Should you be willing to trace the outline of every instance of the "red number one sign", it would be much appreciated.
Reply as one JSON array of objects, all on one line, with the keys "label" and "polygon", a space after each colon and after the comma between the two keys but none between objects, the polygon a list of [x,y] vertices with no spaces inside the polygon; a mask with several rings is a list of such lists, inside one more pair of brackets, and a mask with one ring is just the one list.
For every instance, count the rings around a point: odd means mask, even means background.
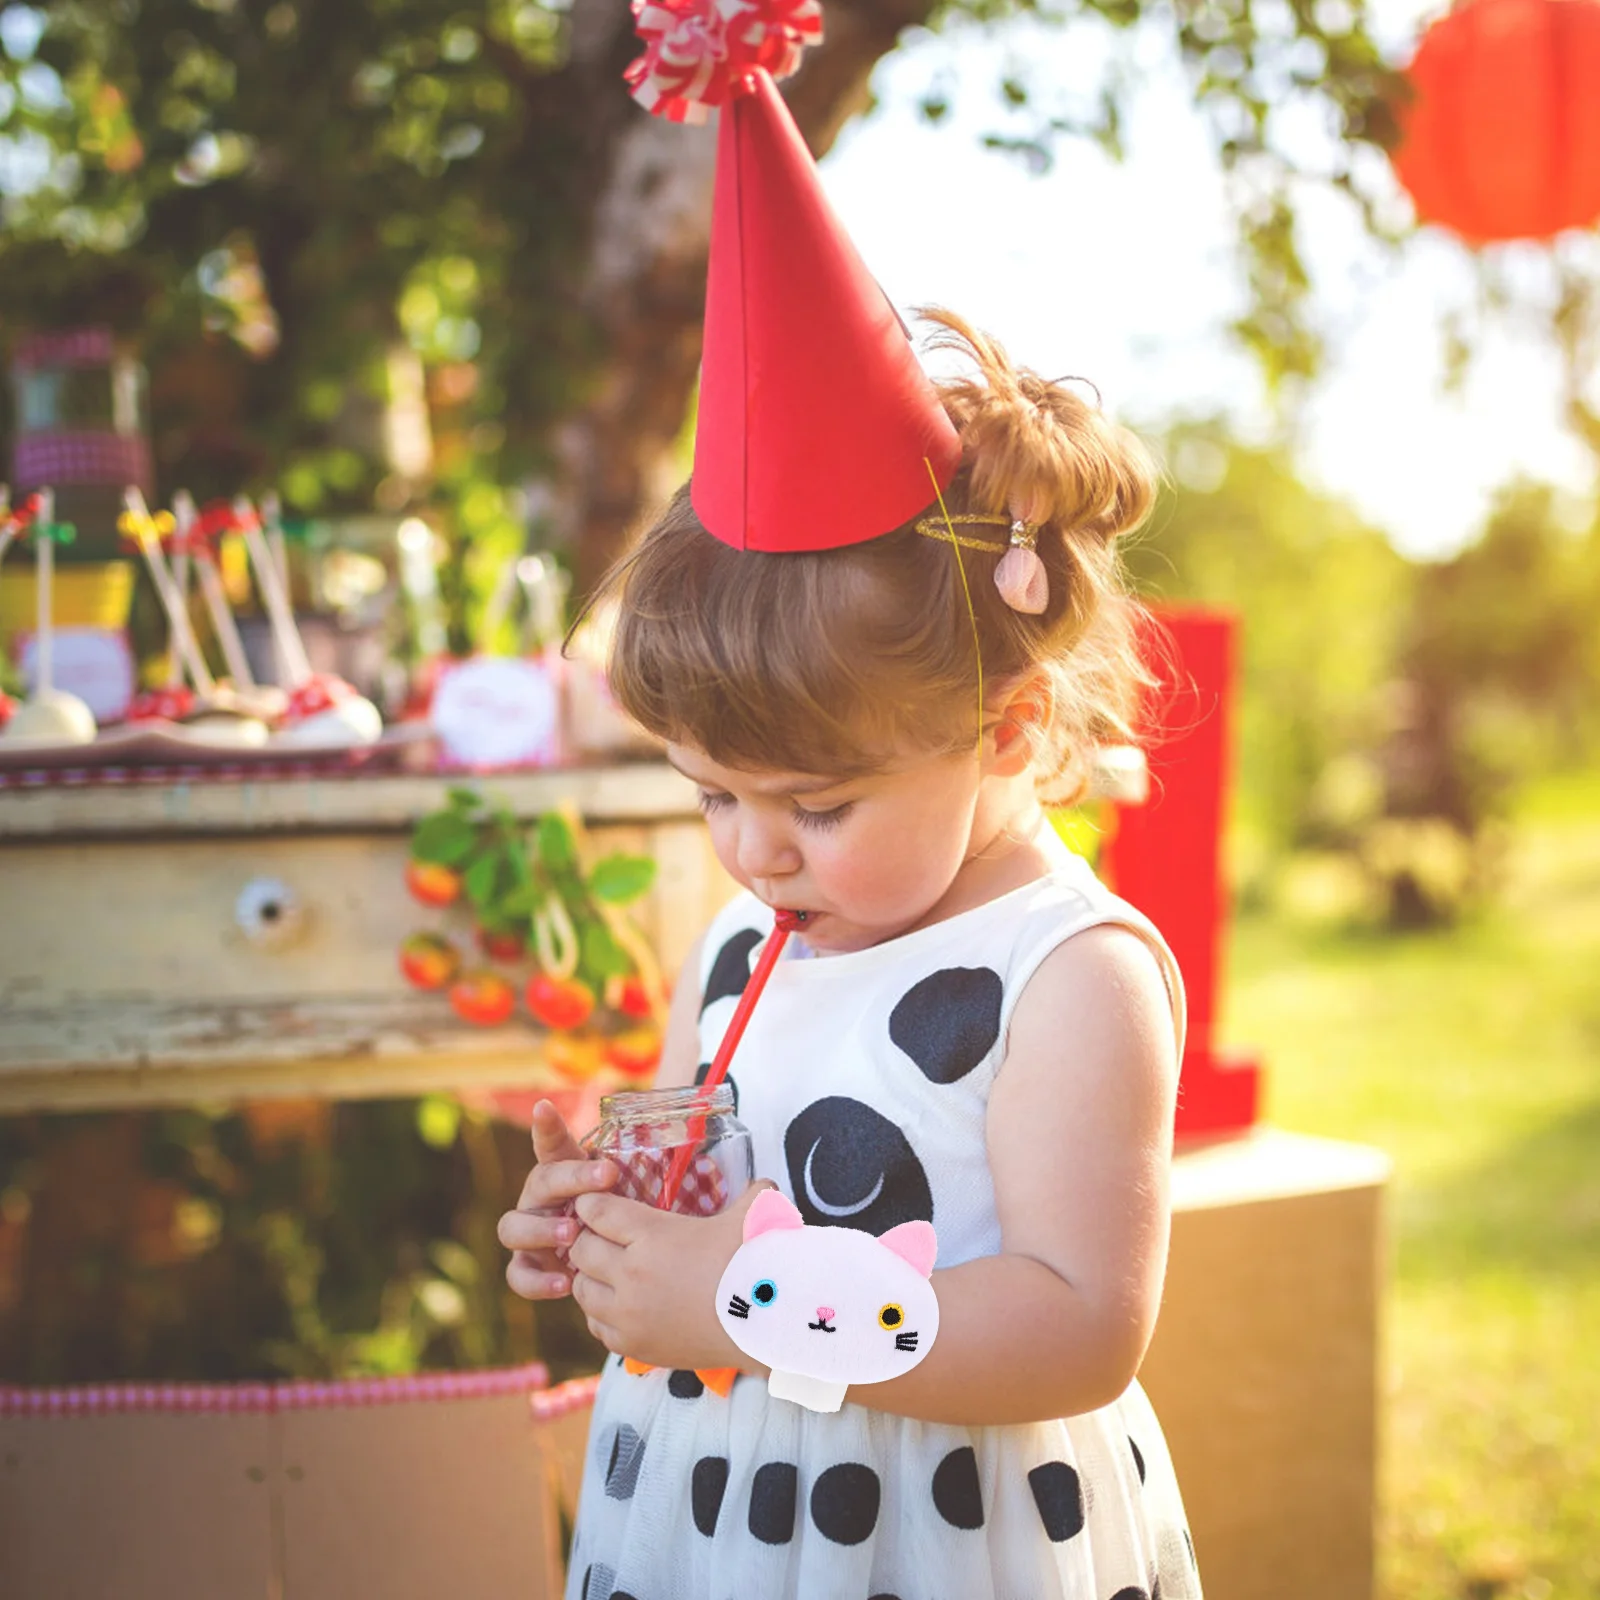
[{"label": "red number one sign", "polygon": [[1254,1059],[1218,1050],[1215,1039],[1227,905],[1221,847],[1226,798],[1236,627],[1232,617],[1203,610],[1161,609],[1147,640],[1146,662],[1161,680],[1147,701],[1142,737],[1151,778],[1148,801],[1114,806],[1115,828],[1104,856],[1115,891],[1150,917],[1169,941],[1185,978],[1189,1019],[1187,1046],[1181,1072],[1176,1125],[1177,1137],[1216,1136],[1247,1130],[1257,1118],[1260,1074]]}]

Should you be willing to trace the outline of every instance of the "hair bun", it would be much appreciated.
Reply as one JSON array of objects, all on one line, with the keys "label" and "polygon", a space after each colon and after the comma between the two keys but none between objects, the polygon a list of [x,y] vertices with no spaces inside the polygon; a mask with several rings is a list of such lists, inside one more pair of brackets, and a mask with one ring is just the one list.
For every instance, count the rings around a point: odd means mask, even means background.
[{"label": "hair bun", "polygon": [[1148,514],[1155,495],[1156,467],[1141,441],[1067,386],[1073,379],[1053,381],[1013,364],[1001,345],[946,309],[926,309],[919,314],[938,329],[928,347],[956,351],[976,367],[976,375],[940,381],[941,398],[962,439],[972,507],[1008,511],[1029,524],[1112,539],[1135,528]]}]

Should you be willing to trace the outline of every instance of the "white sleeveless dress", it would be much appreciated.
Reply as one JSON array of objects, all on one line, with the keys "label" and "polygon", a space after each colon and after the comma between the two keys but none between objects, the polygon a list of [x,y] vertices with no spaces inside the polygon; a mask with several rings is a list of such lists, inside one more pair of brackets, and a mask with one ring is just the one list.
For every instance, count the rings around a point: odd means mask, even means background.
[{"label": "white sleeveless dress", "polygon": [[[764,1380],[742,1376],[723,1400],[686,1370],[629,1374],[610,1357],[596,1397],[566,1594],[568,1600],[1197,1600],[1201,1590],[1180,1496],[1158,1422],[1137,1382],[1115,1402],[1089,1414],[1035,1424],[969,1427],[905,1419],[848,1400],[835,1415],[768,1398]],[[931,1220],[938,1231],[940,1269],[1002,1250],[984,1138],[987,1094],[1003,1059],[1011,1009],[1042,960],[1065,939],[1095,924],[1126,924],[1146,938],[1163,965],[1181,1048],[1185,1010],[1177,965],[1159,933],[1050,835],[1054,864],[1046,877],[977,908],[861,952],[808,958],[793,939],[755,1010],[732,1067],[740,1119],[752,1130],[756,1175],[774,1180],[811,1223],[859,1226],[876,1235],[905,1220]],[[701,1062],[711,1060],[773,917],[753,896],[741,895],[712,922],[702,963]]]}]

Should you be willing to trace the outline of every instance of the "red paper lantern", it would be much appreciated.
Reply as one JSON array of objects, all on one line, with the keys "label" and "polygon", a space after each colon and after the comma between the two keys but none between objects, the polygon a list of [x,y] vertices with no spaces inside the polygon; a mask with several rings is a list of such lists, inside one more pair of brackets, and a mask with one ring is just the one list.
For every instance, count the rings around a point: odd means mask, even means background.
[{"label": "red paper lantern", "polygon": [[1401,181],[1413,197],[1419,219],[1449,228],[1473,244],[1550,237],[1566,228],[1587,227],[1600,217],[1600,0],[1470,0],[1430,26],[1406,75],[1414,97],[1401,111],[1402,138],[1393,160]]}]

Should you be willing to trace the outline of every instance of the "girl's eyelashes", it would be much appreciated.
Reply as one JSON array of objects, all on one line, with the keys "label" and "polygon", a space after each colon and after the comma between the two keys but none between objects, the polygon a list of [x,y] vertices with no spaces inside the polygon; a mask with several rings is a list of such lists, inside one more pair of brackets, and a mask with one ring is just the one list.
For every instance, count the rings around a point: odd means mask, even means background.
[{"label": "girl's eyelashes", "polygon": [[831,829],[841,824],[853,809],[855,802],[847,802],[830,809],[819,811],[808,810],[799,807],[795,807],[795,818],[803,827],[822,830]]},{"label": "girl's eyelashes", "polygon": [[[831,829],[842,823],[854,808],[855,802],[850,801],[825,810],[809,810],[799,806],[793,808],[794,819],[803,827],[821,830]],[[703,813],[713,813],[735,803],[735,797],[726,791],[697,790],[697,803]]]}]

